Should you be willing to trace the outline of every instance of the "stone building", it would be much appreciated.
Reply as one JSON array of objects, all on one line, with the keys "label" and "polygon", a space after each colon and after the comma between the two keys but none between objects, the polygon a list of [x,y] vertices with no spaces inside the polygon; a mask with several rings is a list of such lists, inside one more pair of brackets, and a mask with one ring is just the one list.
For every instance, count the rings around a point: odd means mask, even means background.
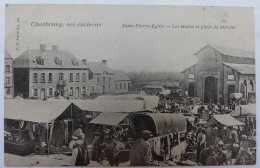
[{"label": "stone building", "polygon": [[86,64],[90,71],[91,80],[89,81],[90,93],[94,94],[105,94],[114,92],[114,80],[113,78],[114,74],[112,70],[107,65],[107,60],[102,60],[102,62],[87,62]]},{"label": "stone building", "polygon": [[14,96],[14,92],[13,75],[13,59],[8,51],[5,48],[5,64],[4,85],[5,86],[4,91],[4,98],[13,98]]},{"label": "stone building", "polygon": [[85,98],[90,94],[90,90],[87,86],[89,79],[89,70],[85,63],[78,59],[68,51],[59,50],[58,46],[52,46],[52,49],[48,50],[46,44],[41,44],[39,49],[29,49],[22,54],[14,60],[13,68],[14,66],[14,92],[15,96],[19,95],[25,98],[30,98],[32,97],[40,99],[44,99],[47,97],[53,97],[76,98]]},{"label": "stone building", "polygon": [[114,92],[117,94],[126,93],[130,91],[131,85],[131,81],[129,77],[127,75],[123,70],[113,70],[114,76],[113,75],[114,83]]},{"label": "stone building", "polygon": [[194,54],[198,59],[197,63],[188,68],[183,71],[184,74],[183,87],[188,97],[199,97],[203,103],[208,103],[210,99],[213,99],[215,103],[218,102],[227,104],[227,100],[231,93],[242,93],[244,98],[249,99],[247,98],[255,96],[255,56],[254,52],[244,50],[228,48],[220,46],[212,45],[207,45]]}]

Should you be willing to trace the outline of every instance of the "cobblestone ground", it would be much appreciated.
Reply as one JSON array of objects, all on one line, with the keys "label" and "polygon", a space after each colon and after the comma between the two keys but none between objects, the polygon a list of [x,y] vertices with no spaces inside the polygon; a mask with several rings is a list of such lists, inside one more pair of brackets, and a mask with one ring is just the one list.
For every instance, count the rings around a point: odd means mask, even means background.
[{"label": "cobblestone ground", "polygon": [[[56,167],[63,166],[70,166],[70,162],[71,156],[69,156],[61,154],[53,154],[48,156],[44,155],[36,155],[20,156],[6,153],[4,154],[5,166],[16,167],[43,167],[58,166]],[[162,162],[153,162],[152,165],[157,166],[168,166],[187,165],[196,165],[196,163],[190,160],[180,162],[176,163],[176,161],[172,160],[174,161],[168,161],[164,163]],[[102,164],[100,164],[92,160],[88,166],[95,166],[99,167],[104,166],[109,166],[109,165],[108,161],[104,160]],[[122,163],[118,165],[120,166],[129,166],[131,162],[125,162],[127,163]]]}]

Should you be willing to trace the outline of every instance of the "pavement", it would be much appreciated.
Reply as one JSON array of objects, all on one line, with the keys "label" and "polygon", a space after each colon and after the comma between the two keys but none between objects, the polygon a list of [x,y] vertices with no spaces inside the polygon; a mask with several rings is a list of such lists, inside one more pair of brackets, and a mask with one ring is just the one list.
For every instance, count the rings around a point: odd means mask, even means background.
[{"label": "pavement", "polygon": [[[52,154],[48,156],[46,155],[37,155],[33,154],[25,156],[20,156],[12,154],[6,153],[4,153],[4,156],[5,166],[12,167],[49,167],[56,166],[54,167],[66,166],[70,166],[70,162],[71,156],[69,156],[62,154]],[[105,160],[102,164],[97,163],[99,162],[94,161],[90,161],[90,163],[88,166],[92,167],[96,167],[109,166],[109,162]],[[118,165],[120,166],[129,166],[130,164],[130,162],[125,162],[127,163],[122,163]]]}]

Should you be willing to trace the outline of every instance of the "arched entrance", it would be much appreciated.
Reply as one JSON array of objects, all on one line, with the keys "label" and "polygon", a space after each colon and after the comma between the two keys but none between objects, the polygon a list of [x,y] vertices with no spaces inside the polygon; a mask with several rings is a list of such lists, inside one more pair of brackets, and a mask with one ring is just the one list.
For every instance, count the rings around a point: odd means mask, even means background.
[{"label": "arched entrance", "polygon": [[216,103],[217,103],[218,95],[218,80],[217,78],[212,76],[209,76],[205,78],[204,89],[204,103],[207,103],[211,100],[209,99],[213,99],[213,102]]}]

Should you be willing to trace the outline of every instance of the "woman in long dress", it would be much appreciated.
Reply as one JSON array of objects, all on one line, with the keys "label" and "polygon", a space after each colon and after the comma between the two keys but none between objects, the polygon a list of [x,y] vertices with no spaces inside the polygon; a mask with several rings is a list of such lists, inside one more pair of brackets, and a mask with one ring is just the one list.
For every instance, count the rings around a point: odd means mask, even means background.
[{"label": "woman in long dress", "polygon": [[72,141],[70,142],[69,147],[72,151],[72,156],[70,165],[72,166],[76,166],[75,165],[77,159],[78,153],[78,146],[77,142],[78,138],[74,136],[72,137]]}]

